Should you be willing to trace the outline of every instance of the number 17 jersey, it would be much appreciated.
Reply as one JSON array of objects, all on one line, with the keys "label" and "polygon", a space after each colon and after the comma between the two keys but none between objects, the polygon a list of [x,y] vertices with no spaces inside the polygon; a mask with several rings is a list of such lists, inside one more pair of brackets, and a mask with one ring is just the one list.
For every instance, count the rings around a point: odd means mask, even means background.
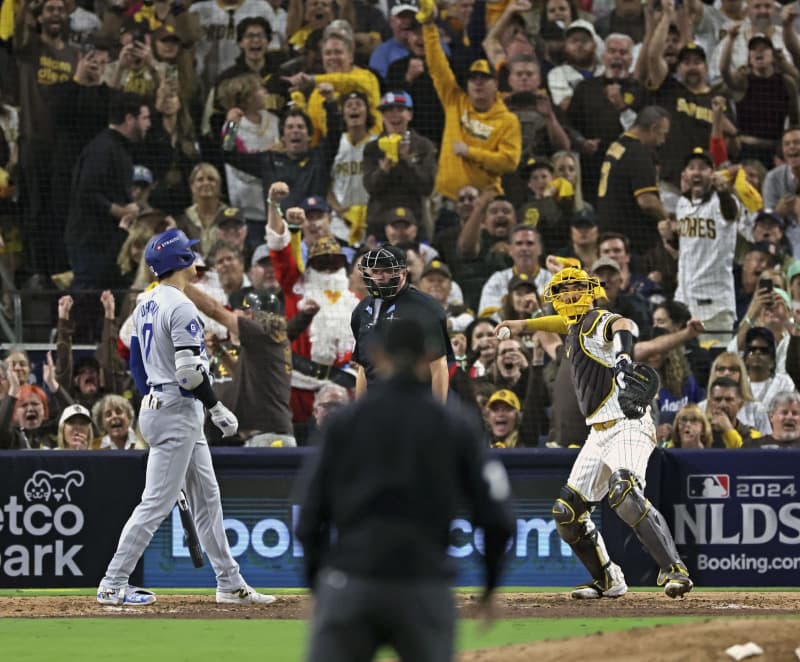
[{"label": "number 17 jersey", "polygon": [[204,331],[197,309],[184,293],[172,286],[162,284],[151,290],[147,296],[137,303],[134,315],[134,334],[138,341],[149,385],[176,384],[175,352],[177,347],[197,348],[204,366],[208,370],[208,359],[205,348]]}]

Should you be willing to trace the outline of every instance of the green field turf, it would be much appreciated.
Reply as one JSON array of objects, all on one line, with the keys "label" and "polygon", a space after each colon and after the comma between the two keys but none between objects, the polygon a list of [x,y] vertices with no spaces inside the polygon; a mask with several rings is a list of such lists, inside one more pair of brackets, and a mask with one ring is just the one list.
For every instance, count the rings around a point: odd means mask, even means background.
[{"label": "green field turf", "polygon": [[[62,618],[0,619],[0,660],[11,662],[43,661],[86,662],[96,659],[138,662],[144,661],[195,662],[233,657],[238,661],[296,662],[301,660],[307,634],[307,622],[298,620],[272,620],[244,617],[240,619],[100,618]],[[598,618],[510,619],[499,620],[487,631],[476,620],[459,621],[457,650],[474,650],[504,645],[570,637],[703,620],[707,617],[648,617],[644,618]],[[0,598],[18,596],[93,596],[96,589],[0,589]],[[180,594],[213,595],[213,589],[156,589],[161,595]],[[556,587],[505,587],[502,592],[559,592],[569,589]],[[796,587],[762,589],[744,588],[698,589],[699,592],[757,591],[798,591]],[[305,592],[297,589],[259,589],[274,594],[297,594]],[[471,593],[478,589],[460,589]],[[380,657],[392,657],[391,651]],[[646,588],[635,591],[661,590]]]},{"label": "green field turf", "polygon": [[[103,659],[118,662],[197,662],[201,660],[296,662],[302,659],[307,625],[304,621],[238,620],[219,619],[211,620],[121,618],[42,619],[0,619],[0,638],[3,660],[10,662],[56,661],[61,662],[84,662]],[[672,624],[703,619],[686,617],[655,617],[634,619],[609,618],[551,619],[508,619],[496,622],[488,631],[475,621],[460,621],[458,635],[458,650],[466,650],[624,630],[639,627]],[[392,656],[389,651],[381,657]]]}]

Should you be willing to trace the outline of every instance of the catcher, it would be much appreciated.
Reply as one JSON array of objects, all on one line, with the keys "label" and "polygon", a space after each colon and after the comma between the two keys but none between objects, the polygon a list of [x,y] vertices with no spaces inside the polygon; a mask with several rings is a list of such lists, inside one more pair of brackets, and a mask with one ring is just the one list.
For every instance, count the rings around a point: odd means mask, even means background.
[{"label": "catcher", "polygon": [[580,268],[568,267],[556,272],[545,291],[545,301],[552,303],[557,315],[501,323],[495,331],[502,339],[505,327],[514,335],[541,330],[565,334],[565,357],[571,361],[571,370],[581,409],[591,431],[552,510],[559,536],[568,544],[590,573],[592,581],[573,590],[572,597],[578,599],[617,598],[628,592],[622,569],[610,559],[600,532],[595,527],[590,517],[593,506],[607,495],[611,508],[629,525],[660,568],[657,582],[669,597],[676,598],[688,593],[693,586],[664,518],[644,496],[645,473],[649,457],[656,444],[655,428],[649,413],[649,406],[659,389],[658,374],[646,364],[632,362],[633,348],[638,329],[632,320],[594,306],[606,298],[599,281]]}]

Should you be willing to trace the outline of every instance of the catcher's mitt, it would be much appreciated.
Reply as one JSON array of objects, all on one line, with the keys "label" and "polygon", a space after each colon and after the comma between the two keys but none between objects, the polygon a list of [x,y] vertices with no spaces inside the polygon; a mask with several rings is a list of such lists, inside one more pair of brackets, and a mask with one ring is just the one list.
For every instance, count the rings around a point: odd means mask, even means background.
[{"label": "catcher's mitt", "polygon": [[660,379],[657,371],[646,364],[635,362],[621,364],[616,370],[616,381],[619,388],[618,401],[625,416],[632,419],[640,419],[645,413],[646,409],[657,395],[660,388]]}]

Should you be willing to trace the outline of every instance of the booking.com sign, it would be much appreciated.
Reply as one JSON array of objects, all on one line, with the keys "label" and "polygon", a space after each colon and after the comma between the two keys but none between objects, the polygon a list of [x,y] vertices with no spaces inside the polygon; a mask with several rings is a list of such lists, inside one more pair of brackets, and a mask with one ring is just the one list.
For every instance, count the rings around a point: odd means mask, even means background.
[{"label": "booking.com sign", "polygon": [[[249,499],[245,508],[234,499],[228,499],[223,506],[226,516],[224,524],[233,555],[250,583],[262,586],[302,586],[303,547],[293,532],[300,510],[298,505],[284,502],[283,508],[261,506],[258,513]],[[544,501],[536,504],[515,504],[515,535],[508,548],[509,557],[504,583],[510,585],[536,583],[542,585],[565,585],[585,580],[585,571],[567,546],[558,537],[550,513],[550,504]],[[208,586],[208,574],[192,568],[177,507],[155,536],[145,555],[145,581],[150,586]],[[457,563],[459,584],[481,584],[483,544],[483,532],[465,518],[455,518],[451,524],[451,544],[447,552]]]}]

